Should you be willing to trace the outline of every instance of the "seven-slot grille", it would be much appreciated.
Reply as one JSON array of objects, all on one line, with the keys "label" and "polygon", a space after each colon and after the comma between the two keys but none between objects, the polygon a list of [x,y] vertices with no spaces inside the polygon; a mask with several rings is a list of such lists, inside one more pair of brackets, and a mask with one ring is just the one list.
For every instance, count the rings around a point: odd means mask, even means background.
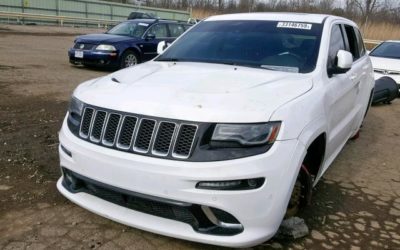
[{"label": "seven-slot grille", "polygon": [[148,153],[158,156],[165,157],[170,155],[175,158],[184,159],[188,158],[191,154],[196,136],[197,129],[197,125],[184,123],[179,124],[174,122],[158,120],[147,118],[142,118],[131,115],[119,114],[113,111],[107,111],[90,107],[86,107],[83,114],[79,131],[79,136],[84,139],[108,147],[112,147],[121,150],[130,151],[147,154]]}]

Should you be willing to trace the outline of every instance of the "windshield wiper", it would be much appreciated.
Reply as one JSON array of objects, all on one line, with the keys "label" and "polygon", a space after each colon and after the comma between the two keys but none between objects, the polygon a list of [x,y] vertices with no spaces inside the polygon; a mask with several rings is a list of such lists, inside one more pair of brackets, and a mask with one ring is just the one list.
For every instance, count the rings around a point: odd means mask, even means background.
[{"label": "windshield wiper", "polygon": [[299,73],[299,68],[297,67],[284,66],[270,65],[260,65],[260,69],[261,68],[274,71],[281,71],[293,73]]},{"label": "windshield wiper", "polygon": [[264,65],[260,65],[260,68],[271,70],[275,71],[279,71],[278,70],[276,67],[272,66]]}]

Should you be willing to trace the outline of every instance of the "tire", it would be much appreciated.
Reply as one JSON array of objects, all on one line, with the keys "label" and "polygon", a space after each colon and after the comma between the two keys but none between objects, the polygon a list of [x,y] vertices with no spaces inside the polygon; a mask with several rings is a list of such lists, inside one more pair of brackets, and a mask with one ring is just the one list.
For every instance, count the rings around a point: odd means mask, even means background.
[{"label": "tire", "polygon": [[133,66],[139,63],[139,56],[134,51],[128,50],[122,54],[120,61],[120,69],[125,68]]},{"label": "tire", "polygon": [[302,166],[298,176],[295,184],[293,188],[290,200],[284,217],[289,218],[294,216],[299,212],[300,208],[310,204],[312,191],[312,178],[304,164]]}]

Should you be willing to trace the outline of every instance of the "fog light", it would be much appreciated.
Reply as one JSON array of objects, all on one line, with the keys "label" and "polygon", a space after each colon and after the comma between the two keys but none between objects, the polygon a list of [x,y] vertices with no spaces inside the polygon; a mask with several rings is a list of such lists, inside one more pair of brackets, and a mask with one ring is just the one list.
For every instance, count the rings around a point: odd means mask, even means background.
[{"label": "fog light", "polygon": [[72,185],[70,184],[74,183],[74,179],[70,174],[69,172],[65,171],[64,175],[66,179],[68,185]]},{"label": "fog light", "polygon": [[221,190],[245,190],[254,189],[258,188],[262,186],[265,180],[265,178],[255,178],[253,179],[234,180],[222,181],[205,181],[199,182],[196,184],[196,188],[200,189]]},{"label": "fog light", "polygon": [[83,187],[83,182],[75,177],[73,173],[69,170],[65,168],[62,168],[62,170],[64,177],[64,182],[66,185],[67,189],[74,192],[78,190]]}]

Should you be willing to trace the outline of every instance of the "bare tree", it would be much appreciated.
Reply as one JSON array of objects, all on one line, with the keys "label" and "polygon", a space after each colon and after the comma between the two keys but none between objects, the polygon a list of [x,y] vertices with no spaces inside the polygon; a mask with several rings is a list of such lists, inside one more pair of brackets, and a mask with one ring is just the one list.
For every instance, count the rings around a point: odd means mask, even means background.
[{"label": "bare tree", "polygon": [[358,8],[361,12],[362,16],[362,25],[366,25],[371,15],[379,8],[379,4],[378,0],[354,0],[354,3]]},{"label": "bare tree", "polygon": [[331,12],[334,8],[334,4],[335,0],[320,0],[319,3],[319,8],[323,13],[327,13]]}]

